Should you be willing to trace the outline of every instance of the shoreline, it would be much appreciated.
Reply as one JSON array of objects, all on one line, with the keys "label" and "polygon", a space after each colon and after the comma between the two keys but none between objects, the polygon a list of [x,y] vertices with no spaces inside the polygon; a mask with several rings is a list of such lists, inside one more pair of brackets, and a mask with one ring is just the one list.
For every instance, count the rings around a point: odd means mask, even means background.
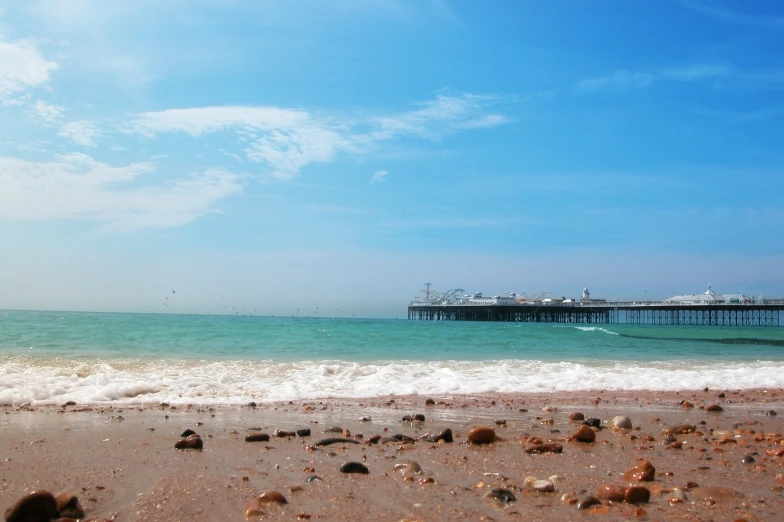
[{"label": "shoreline", "polygon": [[[784,390],[780,389],[621,392],[610,391],[381,397],[270,402],[252,406],[180,405],[91,405],[4,407],[0,432],[4,445],[0,473],[0,505],[4,510],[31,490],[67,491],[78,496],[88,520],[245,520],[247,504],[264,492],[279,491],[289,503],[259,505],[264,515],[249,520],[331,520],[347,517],[384,520],[526,519],[581,520],[587,515],[566,500],[599,492],[603,486],[643,485],[650,493],[650,503],[603,502],[586,510],[606,520],[666,520],[671,518],[729,520],[772,520],[784,510],[784,456],[774,456],[783,446],[781,417],[770,411],[784,415]],[[454,432],[454,443],[431,442],[364,444],[372,436],[404,435],[415,438],[447,428]],[[584,443],[570,439],[582,424],[568,419],[575,411],[602,420],[602,429],[594,429],[596,442]],[[625,481],[623,474],[642,460],[648,460],[656,469],[654,482]],[[467,435],[476,425],[491,428],[500,439],[488,445],[467,444]],[[314,448],[316,440],[345,434],[324,434],[330,426],[338,426],[360,444],[339,444]],[[173,449],[185,429],[197,431],[204,443],[201,451]],[[559,454],[526,454],[534,438],[563,446]],[[678,435],[668,443],[662,429],[683,424],[693,425],[698,433]],[[369,475],[342,474],[338,468],[348,461],[364,462]],[[634,428],[617,432],[606,427],[614,416],[629,416]],[[506,503],[485,496],[498,487],[514,494],[517,500]],[[554,492],[536,492],[529,477],[552,482]],[[275,430],[291,431],[310,428],[311,436],[275,437]],[[244,442],[245,434],[262,432],[271,436],[269,442]],[[403,415],[424,414],[425,421],[402,422]],[[411,467],[395,466],[414,460],[423,472],[411,474]],[[703,408],[718,403],[724,411],[710,412]],[[680,401],[690,401],[694,408],[683,408]],[[681,494],[686,500],[667,500]]]}]

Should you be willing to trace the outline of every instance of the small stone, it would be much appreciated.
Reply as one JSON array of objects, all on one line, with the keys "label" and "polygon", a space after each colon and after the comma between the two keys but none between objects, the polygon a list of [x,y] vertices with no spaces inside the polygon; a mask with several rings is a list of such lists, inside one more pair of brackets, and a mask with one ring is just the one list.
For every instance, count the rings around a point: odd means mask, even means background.
[{"label": "small stone", "polygon": [[475,427],[468,432],[467,437],[468,441],[474,444],[487,444],[492,443],[495,439],[495,433],[493,428],[487,427]]},{"label": "small stone", "polygon": [[593,429],[586,425],[581,425],[576,432],[572,434],[572,438],[579,442],[589,443],[595,441],[596,435]]},{"label": "small stone", "polygon": [[655,477],[655,467],[648,461],[643,461],[625,472],[623,476],[625,480],[637,482],[646,481],[653,481]]},{"label": "small stone", "polygon": [[450,428],[446,428],[440,432],[434,434],[428,433],[422,436],[421,439],[432,443],[436,443],[440,441],[447,443],[452,443],[454,439],[453,438],[453,433]]},{"label": "small stone", "polygon": [[370,416],[363,416],[359,418],[360,423],[361,422],[372,422],[372,420]]},{"label": "small stone", "polygon": [[324,432],[325,433],[343,433],[343,428],[336,426],[332,426],[327,428]]},{"label": "small stone", "polygon": [[607,484],[600,487],[596,495],[600,500],[616,502],[623,502],[625,497],[626,492],[626,488],[611,484]]},{"label": "small stone", "polygon": [[381,435],[377,434],[378,435],[374,435],[367,439],[367,444],[374,444],[378,443],[381,439],[382,438]]},{"label": "small stone", "polygon": [[335,437],[331,437],[329,438],[321,439],[314,444],[314,447],[320,447],[338,443],[359,444],[361,443],[354,439]]},{"label": "small stone", "polygon": [[422,468],[416,460],[409,460],[411,461],[399,463],[394,466],[394,471],[400,471],[405,474],[417,474],[422,473]]},{"label": "small stone", "polygon": [[597,418],[588,418],[583,421],[583,424],[587,426],[593,427],[600,428],[601,424],[601,420]]},{"label": "small stone", "polygon": [[723,411],[723,409],[720,405],[716,404],[714,404],[707,406],[704,411],[713,412],[719,412]]},{"label": "small stone", "polygon": [[203,442],[199,435],[194,433],[186,437],[180,439],[175,445],[175,449],[186,450],[199,450],[199,451],[203,449]]},{"label": "small stone", "polygon": [[260,503],[268,503],[272,502],[282,504],[288,503],[287,499],[280,493],[276,491],[267,491],[262,494],[255,499]]},{"label": "small stone", "polygon": [[49,522],[50,520],[58,517],[57,504],[53,495],[47,491],[42,490],[35,491],[23,497],[15,503],[8,507],[5,512],[5,522]]},{"label": "small stone", "polygon": [[651,494],[649,489],[643,486],[632,486],[627,488],[625,493],[624,500],[627,503],[633,504],[644,503],[648,502]]},{"label": "small stone", "polygon": [[516,501],[516,497],[514,495],[510,490],[502,488],[494,488],[486,493],[485,496],[487,498],[491,498],[503,503],[507,503],[511,502]]},{"label": "small stone", "polygon": [[264,433],[254,433],[246,435],[245,440],[247,442],[258,442],[262,441],[266,442],[270,440],[269,434]]},{"label": "small stone", "polygon": [[181,433],[180,437],[188,437],[188,436],[196,434],[196,432],[190,429],[186,429],[183,433]]},{"label": "small stone", "polygon": [[78,499],[75,495],[67,493],[58,493],[55,497],[58,512],[60,517],[79,519],[85,516],[84,511]]},{"label": "small stone", "polygon": [[558,443],[544,443],[542,444],[536,444],[529,447],[525,450],[525,454],[532,454],[555,453],[562,453],[563,449],[562,445]]},{"label": "small stone", "polygon": [[287,437],[293,437],[297,434],[296,433],[292,431],[286,431],[278,429],[275,429],[274,434],[277,437],[282,437],[280,438]]},{"label": "small stone", "polygon": [[774,410],[769,410],[765,412],[766,417],[767,416],[776,416],[778,415],[776,411]]},{"label": "small stone", "polygon": [[368,474],[369,472],[368,468],[363,464],[359,462],[350,461],[343,464],[338,470],[342,473],[349,473]]},{"label": "small stone", "polygon": [[695,433],[697,427],[693,425],[683,424],[679,424],[666,428],[662,430],[662,434],[667,435],[667,434],[676,435]]},{"label": "small stone", "polygon": [[495,420],[494,423],[499,426],[506,426],[507,422],[505,419],[497,419],[499,420]]},{"label": "small stone", "polygon": [[432,399],[428,399],[425,402],[425,404],[426,406],[430,406],[435,405],[435,401]]},{"label": "small stone", "polygon": [[305,481],[308,483],[312,483],[319,480],[323,480],[322,478],[316,475],[312,475],[308,477],[307,477]]},{"label": "small stone", "polygon": [[583,510],[587,509],[592,506],[601,504],[601,501],[596,497],[592,495],[585,495],[578,497],[576,504],[578,510]]},{"label": "small stone", "polygon": [[569,420],[572,421],[583,421],[585,418],[584,414],[579,412],[575,412],[571,414],[570,413]]},{"label": "small stone", "polygon": [[631,421],[629,417],[625,416],[615,416],[608,424],[609,428],[614,431],[618,431],[631,430],[633,426]]},{"label": "small stone", "polygon": [[296,434],[300,437],[306,437],[311,435],[311,430],[308,428],[301,428],[303,429],[298,429],[296,430]]},{"label": "small stone", "polygon": [[682,401],[681,404],[682,408],[686,409],[690,409],[694,408],[694,404],[689,401]]},{"label": "small stone", "polygon": [[537,480],[532,483],[531,487],[534,491],[541,492],[554,492],[555,488],[553,483],[549,480]]},{"label": "small stone", "polygon": [[426,417],[422,414],[416,414],[414,415],[406,415],[401,419],[405,422],[418,421],[424,422]]},{"label": "small stone", "polygon": [[257,403],[253,401],[251,401],[246,405],[251,408],[255,408],[257,407]]},{"label": "small stone", "polygon": [[746,454],[742,459],[742,463],[747,464],[754,463],[755,461],[754,457],[751,455]]}]

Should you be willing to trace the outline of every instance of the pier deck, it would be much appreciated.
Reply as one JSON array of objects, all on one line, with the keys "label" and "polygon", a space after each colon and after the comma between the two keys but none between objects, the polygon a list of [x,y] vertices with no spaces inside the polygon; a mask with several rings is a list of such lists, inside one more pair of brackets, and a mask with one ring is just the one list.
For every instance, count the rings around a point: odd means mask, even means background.
[{"label": "pier deck", "polygon": [[413,303],[408,306],[408,319],[421,320],[528,322],[606,324],[686,325],[713,326],[781,326],[781,313],[784,309],[784,303],[744,304],[707,304],[694,305],[609,303],[603,304],[545,304],[487,305],[441,304]]}]

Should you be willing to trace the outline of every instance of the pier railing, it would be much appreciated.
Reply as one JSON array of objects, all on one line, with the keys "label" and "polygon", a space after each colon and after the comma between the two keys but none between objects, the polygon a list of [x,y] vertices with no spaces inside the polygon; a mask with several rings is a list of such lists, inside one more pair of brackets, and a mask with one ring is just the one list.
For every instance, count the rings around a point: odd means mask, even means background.
[{"label": "pier railing", "polygon": [[564,303],[500,305],[448,304],[413,303],[408,306],[408,318],[418,320],[529,322],[610,324],[687,325],[714,326],[781,326],[781,313],[784,309],[784,302],[771,302],[766,300],[762,302],[727,304],[675,304],[671,302],[634,302]]}]

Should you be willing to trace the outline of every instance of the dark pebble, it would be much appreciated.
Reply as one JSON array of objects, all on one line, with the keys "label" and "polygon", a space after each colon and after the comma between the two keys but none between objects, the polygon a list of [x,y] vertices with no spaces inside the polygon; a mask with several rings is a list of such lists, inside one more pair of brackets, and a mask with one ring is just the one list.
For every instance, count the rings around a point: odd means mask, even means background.
[{"label": "dark pebble", "polygon": [[425,405],[428,406],[435,405],[435,401],[432,399],[428,399],[425,401]]},{"label": "dark pebble", "polygon": [[416,440],[415,439],[409,436],[401,434],[396,434],[392,437],[399,441],[404,442],[413,442]]},{"label": "dark pebble", "polygon": [[55,497],[58,512],[60,517],[79,519],[84,518],[85,514],[83,509],[79,502],[78,498],[74,495],[67,493],[58,493]]},{"label": "dark pebble", "polygon": [[495,420],[495,424],[501,426],[506,426],[507,422],[506,420],[502,419],[498,420]]},{"label": "dark pebble", "polygon": [[253,401],[252,401],[247,404],[250,408],[255,408],[257,407],[257,403]]},{"label": "dark pebble", "polygon": [[767,416],[776,416],[777,414],[778,413],[774,410],[768,410],[770,411],[766,411],[765,414]]},{"label": "dark pebble", "polygon": [[301,437],[311,436],[311,430],[308,428],[302,428],[304,429],[300,429],[296,430],[296,434]]},{"label": "dark pebble", "polygon": [[742,463],[747,464],[754,463],[755,461],[754,457],[750,455],[745,455],[742,459]]},{"label": "dark pebble", "polygon": [[292,431],[285,431],[283,430],[277,429],[274,431],[274,435],[281,438],[286,437],[293,437],[297,434],[296,433]]},{"label": "dark pebble", "polygon": [[269,434],[263,433],[254,433],[246,435],[245,440],[247,442],[259,442],[263,441],[266,442],[270,440]]},{"label": "dark pebble", "polygon": [[371,437],[367,439],[367,444],[374,444],[378,443],[381,439],[382,438],[381,435],[377,435],[379,434],[372,436]]},{"label": "dark pebble", "polygon": [[190,429],[186,429],[180,436],[181,437],[187,437],[191,435],[195,435],[193,434],[197,433]]},{"label": "dark pebble", "polygon": [[707,406],[704,411],[713,412],[719,412],[723,411],[723,409],[720,405],[716,404],[714,404]]},{"label": "dark pebble", "polygon": [[417,414],[413,415],[406,415],[401,419],[405,422],[416,421],[425,421],[425,416],[422,414]]},{"label": "dark pebble", "polygon": [[498,502],[506,503],[516,501],[516,497],[514,495],[510,490],[502,488],[494,488],[485,494],[485,498],[490,498],[500,501]]},{"label": "dark pebble", "polygon": [[649,501],[651,494],[647,487],[639,486],[632,486],[627,488],[625,493],[624,500],[627,503],[631,504],[646,503]]},{"label": "dark pebble", "polygon": [[591,506],[601,504],[601,501],[596,497],[592,495],[585,495],[580,497],[579,497],[576,505],[578,510],[583,510],[587,509]]},{"label": "dark pebble", "polygon": [[601,420],[597,418],[588,418],[583,421],[583,424],[590,427],[594,427],[598,428],[601,427]]},{"label": "dark pebble", "polygon": [[175,449],[186,450],[203,450],[203,442],[199,435],[194,433],[186,437],[180,439],[175,445]]},{"label": "dark pebble", "polygon": [[573,412],[575,413],[570,414],[569,419],[571,421],[581,421],[585,420],[585,417],[583,413],[577,412]]},{"label": "dark pebble", "polygon": [[453,438],[453,434],[451,428],[447,428],[442,431],[438,433],[434,434],[430,434],[430,433],[423,435],[422,439],[428,442],[436,443],[442,440],[447,443],[452,443],[454,439]]},{"label": "dark pebble", "polygon": [[342,465],[339,470],[342,473],[351,473],[368,474],[369,472],[368,468],[363,464],[359,462],[350,461]]},{"label": "dark pebble", "polygon": [[5,510],[5,518],[6,522],[49,522],[50,520],[58,517],[57,506],[56,500],[52,494],[46,491],[35,491],[23,497]]},{"label": "dark pebble", "polygon": [[360,442],[354,439],[343,438],[335,437],[328,438],[322,439],[315,443],[314,447],[328,446],[329,445],[339,443],[360,444]]},{"label": "dark pebble", "polygon": [[529,447],[525,450],[526,455],[527,454],[558,453],[562,453],[563,449],[562,445],[558,443],[547,443],[543,444],[536,444]]}]

